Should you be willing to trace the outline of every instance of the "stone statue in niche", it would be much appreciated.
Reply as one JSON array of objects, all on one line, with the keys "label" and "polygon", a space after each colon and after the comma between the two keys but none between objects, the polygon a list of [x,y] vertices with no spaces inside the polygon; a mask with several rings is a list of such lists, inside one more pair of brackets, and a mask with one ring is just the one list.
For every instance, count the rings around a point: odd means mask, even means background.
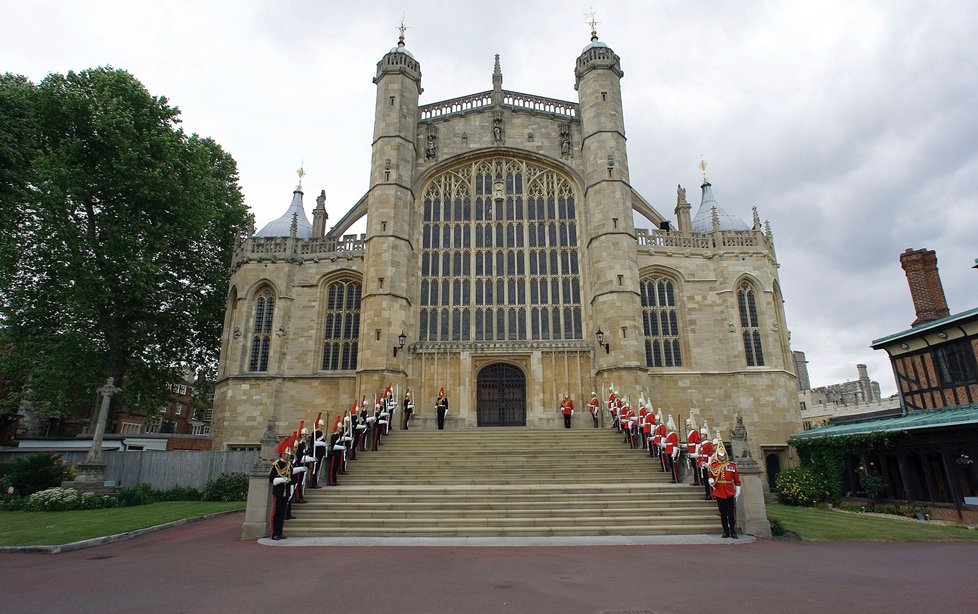
[{"label": "stone statue in niche", "polygon": [[493,121],[492,131],[493,143],[501,143],[503,139],[503,133],[502,122],[501,118],[496,117]]},{"label": "stone statue in niche", "polygon": [[427,140],[425,150],[425,159],[431,159],[435,158],[437,154],[436,135],[430,132],[427,136]]},{"label": "stone statue in niche", "polygon": [[561,125],[560,136],[560,149],[561,155],[565,157],[570,155],[571,151],[570,132],[569,126],[565,125]]}]

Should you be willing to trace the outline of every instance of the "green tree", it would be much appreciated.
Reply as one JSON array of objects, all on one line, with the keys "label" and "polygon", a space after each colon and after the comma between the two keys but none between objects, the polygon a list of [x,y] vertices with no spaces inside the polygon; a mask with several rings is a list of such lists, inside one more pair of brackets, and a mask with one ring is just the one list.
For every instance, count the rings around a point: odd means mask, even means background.
[{"label": "green tree", "polygon": [[0,239],[0,373],[21,383],[35,410],[65,413],[89,412],[95,403],[95,391],[110,375],[123,390],[115,399],[131,407],[155,410],[169,398],[166,384],[177,381],[184,369],[213,368],[218,353],[231,250],[248,220],[233,159],[212,140],[179,129],[179,110],[162,97],[152,96],[138,80],[125,71],[108,67],[51,75],[36,85],[21,77],[5,74],[0,81],[0,220],[8,231]]}]

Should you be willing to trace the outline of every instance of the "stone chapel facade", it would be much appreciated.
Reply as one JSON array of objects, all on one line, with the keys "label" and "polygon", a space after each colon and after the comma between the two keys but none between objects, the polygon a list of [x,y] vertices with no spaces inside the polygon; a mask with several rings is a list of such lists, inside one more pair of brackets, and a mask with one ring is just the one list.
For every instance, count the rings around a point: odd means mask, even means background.
[{"label": "stone chapel facade", "polygon": [[[287,213],[238,245],[232,267],[213,423],[215,450],[257,444],[271,418],[283,435],[322,411],[336,417],[364,395],[371,399],[390,383],[414,391],[419,427],[434,420],[434,400],[442,386],[450,400],[449,428],[493,425],[538,428],[563,426],[556,410],[564,393],[570,394],[579,410],[573,420],[582,428],[589,419],[583,410],[593,390],[604,400],[611,384],[636,406],[640,392],[673,418],[685,438],[682,420],[691,415],[728,439],[738,415],[743,416],[755,458],[787,453],[786,438],[801,429],[796,380],[785,320],[772,232],[754,213],[751,226],[720,208],[705,177],[696,216],[681,187],[671,222],[631,188],[620,87],[620,58],[595,35],[575,62],[577,103],[504,90],[498,55],[489,91],[420,106],[421,66],[401,42],[380,60],[374,80],[377,89],[369,190],[327,233],[323,194],[308,222],[299,188]],[[633,211],[651,221],[649,230],[634,227]],[[343,234],[365,216],[365,235]]]}]

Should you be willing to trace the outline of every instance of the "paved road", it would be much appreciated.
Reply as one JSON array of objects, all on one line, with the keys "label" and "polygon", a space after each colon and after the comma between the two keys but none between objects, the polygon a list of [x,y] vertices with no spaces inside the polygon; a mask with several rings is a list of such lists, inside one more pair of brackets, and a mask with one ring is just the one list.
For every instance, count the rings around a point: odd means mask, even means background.
[{"label": "paved road", "polygon": [[513,547],[327,547],[279,548],[238,540],[241,513],[151,533],[131,540],[62,554],[0,554],[0,612],[215,612],[256,612],[561,613],[674,613],[700,611],[747,612],[850,612],[862,609],[889,612],[974,612],[978,601],[978,543],[809,543],[760,540],[735,546],[701,545]]}]

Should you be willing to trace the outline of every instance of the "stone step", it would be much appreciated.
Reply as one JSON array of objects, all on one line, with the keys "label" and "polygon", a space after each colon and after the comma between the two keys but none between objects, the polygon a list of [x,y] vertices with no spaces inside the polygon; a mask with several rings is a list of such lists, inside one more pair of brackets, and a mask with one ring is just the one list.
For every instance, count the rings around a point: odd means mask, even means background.
[{"label": "stone step", "polygon": [[539,431],[521,428],[477,429],[462,431],[394,431],[379,450],[359,452],[357,460],[350,463],[347,474],[339,476],[340,486],[306,490],[306,504],[292,506],[296,518],[287,523],[287,534],[297,536],[433,536],[475,537],[484,536],[645,535],[712,533],[718,527],[716,505],[703,500],[703,489],[685,484],[671,484],[671,475],[662,472],[658,459],[651,459],[646,451],[629,449],[619,434],[609,429]]},{"label": "stone step", "polygon": [[286,531],[290,536],[297,537],[559,537],[582,536],[639,536],[711,534],[718,532],[718,522],[715,518],[709,522],[682,524],[656,524],[620,525],[600,527],[573,526],[569,527],[462,527],[452,526],[446,523],[436,527],[413,527],[405,531],[399,531],[388,527],[376,528],[368,527],[324,526],[293,528],[291,520],[287,522]]}]

